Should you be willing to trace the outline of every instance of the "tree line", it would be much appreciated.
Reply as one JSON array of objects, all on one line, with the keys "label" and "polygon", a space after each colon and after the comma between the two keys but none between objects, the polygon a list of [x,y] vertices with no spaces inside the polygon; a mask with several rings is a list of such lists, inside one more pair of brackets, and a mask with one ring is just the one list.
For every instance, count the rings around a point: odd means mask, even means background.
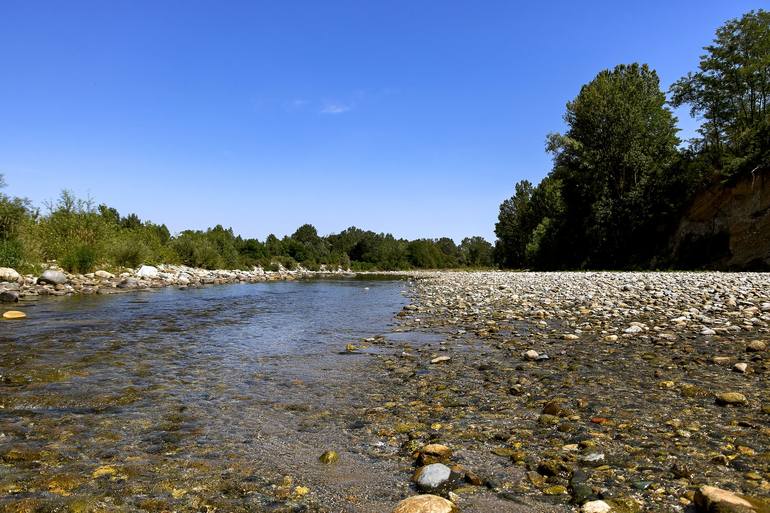
[{"label": "tree line", "polygon": [[[645,64],[623,64],[597,74],[566,107],[565,119],[567,131],[547,136],[546,149],[553,157],[553,168],[537,186],[524,179],[516,184],[513,196],[500,204],[494,254],[496,263],[505,268],[575,269],[584,268],[640,268],[677,266],[670,256],[669,241],[693,195],[706,186],[725,183],[740,176],[770,167],[770,11],[756,10],[729,21],[717,30],[713,43],[705,47],[697,70],[677,80],[665,95],[656,72]],[[678,138],[677,120],[670,109],[689,105],[692,116],[702,119],[697,137],[684,144]]]},{"label": "tree line", "polygon": [[[275,271],[281,266],[292,269],[299,265],[316,271],[323,266],[329,269],[378,270],[396,270],[416,268],[431,269],[468,267],[479,268],[492,266],[493,246],[481,237],[467,237],[458,245],[450,238],[408,240],[351,227],[337,234],[320,236],[315,227],[309,224],[302,225],[292,235],[279,238],[271,233],[264,241],[238,236],[233,230],[220,225],[204,230],[185,230],[173,236],[165,225],[142,220],[137,214],[122,215],[114,208],[78,198],[66,189],[57,200],[46,204],[44,214],[27,200],[0,193],[0,266],[29,271],[44,262],[56,260],[66,271],[85,273],[99,267],[137,267],[142,264],[174,263],[210,269],[248,269],[256,266]],[[0,187],[5,185],[0,174]]]}]

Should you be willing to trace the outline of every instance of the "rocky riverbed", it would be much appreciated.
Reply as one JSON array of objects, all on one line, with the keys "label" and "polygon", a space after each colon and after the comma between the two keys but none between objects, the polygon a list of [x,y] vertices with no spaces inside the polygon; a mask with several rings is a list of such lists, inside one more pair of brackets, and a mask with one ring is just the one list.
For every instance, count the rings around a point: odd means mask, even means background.
[{"label": "rocky riverbed", "polygon": [[[14,376],[31,376],[42,353],[61,360],[71,353],[59,340],[83,344],[73,325],[48,333],[49,342],[24,341],[42,346],[8,367],[0,437],[0,478],[0,511],[233,511],[433,513],[686,512],[768,513],[770,489],[770,275],[706,273],[439,273],[410,273],[409,298],[392,330],[333,347],[325,357],[315,354],[283,356],[269,364],[304,374],[288,378],[253,356],[258,372],[211,374],[216,357],[190,376],[180,367],[182,382],[166,383],[165,372],[151,373],[138,359],[125,404],[122,395],[104,411],[90,403],[101,397],[73,387],[80,380],[96,379],[104,371],[92,363],[115,359],[115,376],[123,376],[135,348],[128,340],[117,347],[113,327],[97,328],[107,347],[55,369],[49,380],[17,381]],[[78,293],[94,281],[99,294],[136,279],[138,289],[301,277],[313,274],[230,273],[169,268],[134,270],[122,276],[68,277],[67,284],[44,284],[36,277],[18,277],[19,291]],[[177,342],[169,336],[186,339],[186,355],[212,358],[203,332],[210,328],[234,329],[254,312],[248,295],[228,308],[212,289],[204,289],[219,314],[192,313],[183,330],[178,319],[148,317],[160,330],[146,332],[148,356],[163,346],[163,358],[175,363]],[[136,403],[150,417],[160,413],[157,405],[194,387],[221,405],[208,410],[204,401],[178,410],[194,419],[195,430],[163,429],[152,435],[162,442],[160,453],[132,431],[134,423],[119,429],[116,418]],[[85,428],[81,415],[93,415],[96,445],[70,433]],[[51,408],[75,392],[86,407],[67,412]],[[30,394],[50,394],[50,407],[25,410]],[[19,340],[6,348],[10,356],[25,348]],[[60,475],[74,482],[59,486]]]},{"label": "rocky riverbed", "polygon": [[280,266],[277,271],[266,271],[261,268],[255,268],[251,270],[210,270],[177,265],[141,266],[135,269],[127,268],[114,273],[104,270],[98,270],[88,274],[68,273],[53,265],[41,273],[23,275],[11,268],[0,268],[0,303],[12,303],[24,298],[39,296],[53,296],[107,294],[136,290],[175,287],[185,288],[238,283],[253,283],[329,277],[355,276],[351,272],[340,269],[333,270],[312,271],[300,268],[291,271]]},{"label": "rocky riverbed", "polygon": [[[442,336],[435,342],[418,346],[389,341],[390,355],[379,360],[393,387],[371,418],[374,432],[400,443],[402,455],[419,455],[420,448],[434,442],[453,452],[448,464],[465,477],[446,487],[462,511],[482,511],[480,497],[508,500],[512,511],[517,503],[531,499],[560,508],[553,511],[579,510],[629,512],[644,511],[669,512],[694,510],[697,501],[701,511],[767,511],[762,499],[770,494],[770,395],[766,382],[770,372],[770,274],[702,273],[493,273],[439,273],[418,278],[412,290],[414,301],[400,313],[402,330],[425,331]],[[721,510],[697,493],[706,484],[749,497]]]}]

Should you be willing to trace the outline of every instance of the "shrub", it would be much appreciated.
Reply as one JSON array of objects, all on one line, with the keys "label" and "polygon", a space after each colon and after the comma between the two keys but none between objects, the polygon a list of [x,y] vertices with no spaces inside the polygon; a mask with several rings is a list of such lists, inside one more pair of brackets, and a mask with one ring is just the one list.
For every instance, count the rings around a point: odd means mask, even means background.
[{"label": "shrub", "polygon": [[146,261],[149,253],[145,244],[141,241],[132,237],[120,239],[115,242],[111,252],[111,256],[113,263],[117,266],[136,268]]},{"label": "shrub", "polygon": [[85,245],[81,245],[76,247],[68,252],[60,261],[61,266],[66,270],[70,272],[81,273],[81,274],[93,271],[97,260],[97,253],[93,247]]},{"label": "shrub", "polygon": [[21,243],[17,240],[0,240],[0,267],[10,267],[16,269],[20,268],[24,263],[24,251]]}]

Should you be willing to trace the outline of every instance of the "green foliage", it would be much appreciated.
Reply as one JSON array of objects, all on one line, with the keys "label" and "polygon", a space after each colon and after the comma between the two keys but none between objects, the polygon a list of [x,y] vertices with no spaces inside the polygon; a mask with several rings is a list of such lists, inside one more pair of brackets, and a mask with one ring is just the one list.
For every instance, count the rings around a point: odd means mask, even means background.
[{"label": "green foliage", "polygon": [[706,52],[701,58],[698,71],[689,73],[671,87],[673,106],[690,105],[692,116],[702,116],[703,122],[699,130],[700,138],[693,141],[693,146],[718,174],[730,175],[743,170],[752,170],[757,166],[770,165],[770,12],[760,9],[746,14],[739,19],[730,20],[717,30],[713,43],[705,48]]},{"label": "green foliage", "polygon": [[461,261],[464,266],[475,268],[484,268],[493,266],[493,246],[483,238],[478,236],[463,239],[458,249],[460,254]]},{"label": "green foliage", "polygon": [[145,244],[136,237],[129,236],[127,237],[119,237],[112,245],[110,249],[111,256],[111,260],[116,266],[134,268],[138,267],[144,263],[149,261],[148,258],[149,252]]},{"label": "green foliage", "polygon": [[8,267],[18,269],[24,265],[25,261],[25,253],[22,243],[18,240],[4,240],[0,239],[0,267]]},{"label": "green foliage", "polygon": [[554,167],[550,174],[535,188],[526,180],[517,184],[514,196],[502,203],[496,230],[496,260],[504,267],[570,267],[627,267],[650,258],[655,247],[649,243],[650,227],[665,225],[669,211],[661,208],[677,178],[671,171],[678,158],[675,119],[668,107],[656,73],[645,65],[631,64],[600,72],[592,81],[582,87],[577,97],[568,103],[565,118],[568,128],[566,134],[549,134],[547,148],[554,156]]},{"label": "green foliage", "polygon": [[208,238],[204,232],[196,231],[185,231],[171,241],[171,247],[178,256],[181,263],[189,266],[210,269],[222,268],[223,259],[218,251],[217,244]]},{"label": "green foliage", "polygon": [[86,245],[79,245],[71,248],[60,260],[60,264],[62,268],[70,272],[81,273],[87,273],[93,271],[97,261],[97,251],[93,247]]}]

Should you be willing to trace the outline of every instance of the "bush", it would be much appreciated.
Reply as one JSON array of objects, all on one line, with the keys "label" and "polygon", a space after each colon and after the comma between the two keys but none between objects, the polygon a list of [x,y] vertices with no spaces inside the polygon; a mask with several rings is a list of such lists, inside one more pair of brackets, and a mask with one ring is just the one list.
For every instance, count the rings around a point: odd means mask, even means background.
[{"label": "bush", "polygon": [[97,254],[94,248],[85,245],[81,245],[74,248],[63,257],[60,262],[62,268],[70,272],[79,273],[84,274],[93,271],[97,260]]},{"label": "bush", "polygon": [[133,238],[126,238],[117,241],[111,251],[111,256],[113,263],[117,266],[136,268],[147,260],[148,252],[146,245],[142,242]]},{"label": "bush", "polygon": [[0,267],[10,267],[16,269],[20,268],[24,263],[24,251],[21,243],[16,240],[0,240]]}]

